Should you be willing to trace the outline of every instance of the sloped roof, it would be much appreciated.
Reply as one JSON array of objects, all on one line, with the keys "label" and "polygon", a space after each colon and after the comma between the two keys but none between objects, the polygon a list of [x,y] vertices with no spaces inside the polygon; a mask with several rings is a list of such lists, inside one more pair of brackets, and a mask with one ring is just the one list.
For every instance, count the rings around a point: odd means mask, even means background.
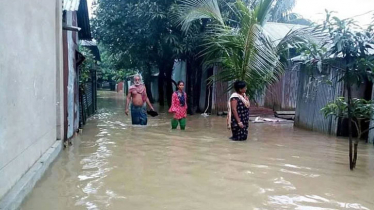
[{"label": "sloped roof", "polygon": [[298,30],[303,28],[307,28],[308,27],[303,25],[289,24],[279,23],[271,22],[267,22],[264,26],[263,28],[265,33],[269,36],[270,40],[274,42],[275,46],[276,45],[288,34],[293,31]]},{"label": "sloped roof", "polygon": [[95,60],[97,61],[101,61],[101,59],[100,52],[98,48],[95,40],[88,41],[86,40],[81,40],[80,43],[80,45],[89,49],[94,57]]},{"label": "sloped roof", "polygon": [[80,27],[82,29],[78,34],[80,40],[92,40],[92,39],[89,16],[87,1],[88,0],[80,0],[79,6],[77,12],[77,19],[78,27]]},{"label": "sloped roof", "polygon": [[66,11],[77,11],[79,7],[80,1],[81,0],[63,0],[63,10]]},{"label": "sloped roof", "polygon": [[77,24],[80,29],[81,29],[78,33],[78,35],[80,40],[92,40],[91,29],[90,30],[89,14],[88,9],[87,0],[63,0],[63,11],[68,12],[76,12],[77,18]]}]

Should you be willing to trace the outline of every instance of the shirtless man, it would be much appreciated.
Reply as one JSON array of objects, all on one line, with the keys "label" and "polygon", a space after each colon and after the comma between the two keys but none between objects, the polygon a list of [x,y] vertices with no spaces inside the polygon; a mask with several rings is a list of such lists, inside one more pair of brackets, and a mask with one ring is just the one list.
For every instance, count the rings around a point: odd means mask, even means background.
[{"label": "shirtless man", "polygon": [[147,103],[151,110],[155,110],[154,109],[147,96],[146,89],[145,85],[141,83],[141,78],[139,75],[135,75],[134,78],[134,85],[130,87],[129,92],[127,96],[126,107],[126,115],[130,114],[129,113],[129,106],[131,101],[131,110],[132,124],[135,125],[147,125],[147,116],[146,105]]}]

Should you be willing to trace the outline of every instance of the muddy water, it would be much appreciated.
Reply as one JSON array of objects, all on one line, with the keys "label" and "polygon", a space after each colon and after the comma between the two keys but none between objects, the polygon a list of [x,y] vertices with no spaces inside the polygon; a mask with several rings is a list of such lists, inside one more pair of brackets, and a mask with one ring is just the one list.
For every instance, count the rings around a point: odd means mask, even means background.
[{"label": "muddy water", "polygon": [[157,118],[150,119],[148,128],[131,127],[129,118],[124,116],[124,105],[123,98],[115,93],[101,92],[99,99],[99,113],[90,120],[85,127],[83,133],[74,139],[74,145],[64,151],[42,179],[22,206],[21,210],[60,210],[101,209],[120,210],[124,209],[145,210],[196,210],[295,209],[374,209],[374,148],[370,145],[361,144],[359,148],[359,158],[357,168],[354,172],[348,170],[347,141],[292,128],[292,124],[251,124],[249,141],[243,142],[232,142],[228,140],[229,134],[225,128],[224,118],[194,116],[188,118],[188,128],[185,132],[169,130],[169,116],[164,114]]}]

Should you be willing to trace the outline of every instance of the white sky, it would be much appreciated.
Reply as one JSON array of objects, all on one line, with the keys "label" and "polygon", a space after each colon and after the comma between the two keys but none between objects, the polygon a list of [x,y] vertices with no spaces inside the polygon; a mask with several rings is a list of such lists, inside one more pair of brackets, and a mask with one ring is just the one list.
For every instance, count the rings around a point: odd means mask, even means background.
[{"label": "white sky", "polygon": [[[307,18],[313,21],[318,22],[324,19],[325,15],[325,9],[337,12],[336,16],[340,18],[347,18],[362,14],[367,12],[372,11],[371,13],[355,18],[358,22],[358,24],[364,27],[371,23],[373,21],[374,9],[374,0],[297,0],[296,6],[293,11],[300,14],[305,18]],[[90,18],[92,14],[91,7],[93,0],[87,0],[88,5],[90,13]]]},{"label": "white sky", "polygon": [[305,18],[307,18],[313,21],[318,22],[325,18],[325,8],[326,10],[338,12],[334,15],[342,19],[348,18],[365,13],[371,11],[371,13],[358,17],[354,18],[360,26],[364,27],[371,23],[373,19],[374,11],[374,0],[297,0],[296,6],[293,11],[300,14]]},{"label": "white sky", "polygon": [[87,4],[90,18],[92,17],[92,4],[93,0],[87,0]]}]

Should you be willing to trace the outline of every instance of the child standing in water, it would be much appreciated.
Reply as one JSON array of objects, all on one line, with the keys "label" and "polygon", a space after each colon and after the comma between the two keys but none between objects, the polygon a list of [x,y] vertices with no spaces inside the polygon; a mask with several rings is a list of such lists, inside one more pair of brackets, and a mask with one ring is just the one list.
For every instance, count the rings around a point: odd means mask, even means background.
[{"label": "child standing in water", "polygon": [[172,129],[176,129],[179,123],[181,130],[185,130],[186,125],[187,109],[187,96],[185,92],[183,91],[184,87],[184,82],[180,80],[177,84],[177,91],[173,93],[172,98],[172,104],[169,110],[170,113],[174,113],[174,116],[171,122],[172,128]]}]

